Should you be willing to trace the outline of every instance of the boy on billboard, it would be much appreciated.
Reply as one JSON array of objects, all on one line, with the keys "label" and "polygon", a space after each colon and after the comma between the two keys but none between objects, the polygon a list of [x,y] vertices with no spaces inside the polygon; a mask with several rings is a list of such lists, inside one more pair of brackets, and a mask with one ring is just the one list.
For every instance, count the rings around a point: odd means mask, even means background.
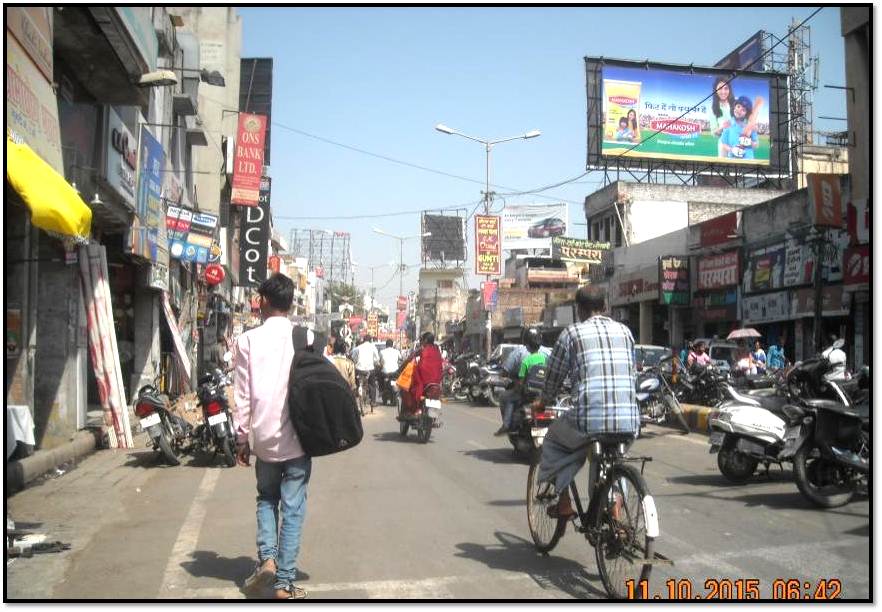
[{"label": "boy on billboard", "polygon": [[621,117],[619,120],[618,129],[615,136],[616,141],[626,141],[630,142],[633,138],[633,132],[629,129],[628,120],[626,117]]},{"label": "boy on billboard", "polygon": [[729,158],[746,159],[755,159],[754,151],[758,146],[758,135],[756,129],[756,122],[759,109],[762,104],[762,98],[757,98],[755,107],[748,97],[742,96],[735,101],[733,108],[733,124],[723,130],[720,140],[720,147],[725,156]]}]

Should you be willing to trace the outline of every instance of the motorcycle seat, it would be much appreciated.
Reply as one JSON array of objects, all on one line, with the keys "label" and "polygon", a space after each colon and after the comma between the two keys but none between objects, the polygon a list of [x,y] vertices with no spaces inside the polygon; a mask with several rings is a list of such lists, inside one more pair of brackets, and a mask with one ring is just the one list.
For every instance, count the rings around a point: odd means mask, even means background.
[{"label": "motorcycle seat", "polygon": [[805,404],[813,409],[825,410],[846,416],[863,419],[869,418],[869,404],[861,404],[853,407],[842,403],[826,399],[816,398],[805,400]]}]

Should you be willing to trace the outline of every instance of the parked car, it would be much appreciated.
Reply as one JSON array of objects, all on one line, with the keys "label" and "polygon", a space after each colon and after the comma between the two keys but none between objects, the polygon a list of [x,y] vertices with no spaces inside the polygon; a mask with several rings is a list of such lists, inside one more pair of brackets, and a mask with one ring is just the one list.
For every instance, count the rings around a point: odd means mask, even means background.
[{"label": "parked car", "polygon": [[720,373],[727,374],[734,366],[737,360],[738,345],[730,341],[704,338],[698,338],[693,342],[697,343],[701,341],[707,345],[710,358]]},{"label": "parked car", "polygon": [[[661,346],[636,344],[634,348],[635,365],[637,370],[641,372],[644,367],[653,367],[658,365],[663,358],[671,354],[671,349]],[[670,363],[668,363],[666,369],[670,372]]]},{"label": "parked car", "polygon": [[564,221],[555,217],[549,217],[534,224],[528,228],[528,238],[540,238],[558,236],[563,235],[566,230],[566,225]]}]

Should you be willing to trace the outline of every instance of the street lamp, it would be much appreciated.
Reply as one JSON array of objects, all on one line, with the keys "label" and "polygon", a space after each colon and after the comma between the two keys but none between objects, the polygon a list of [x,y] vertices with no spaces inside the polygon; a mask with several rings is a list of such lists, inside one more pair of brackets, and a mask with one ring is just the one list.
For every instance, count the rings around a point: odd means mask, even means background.
[{"label": "street lamp", "polygon": [[[450,135],[457,135],[484,145],[486,156],[486,176],[484,196],[484,214],[489,214],[492,196],[490,190],[490,165],[491,151],[493,146],[500,143],[521,139],[529,139],[537,137],[541,135],[540,130],[535,129],[518,136],[489,140],[471,136],[439,123],[434,127],[438,131]],[[486,351],[489,359],[491,351],[491,341],[492,329],[491,314],[488,309],[486,323]],[[487,275],[485,280],[489,281],[491,275]]]},{"label": "street lamp", "polygon": [[371,274],[370,289],[371,308],[369,312],[374,311],[374,299],[375,301],[374,292],[375,288],[374,281],[374,270],[390,266],[395,266],[395,262],[391,261],[385,264],[373,266],[364,266],[352,259],[350,262],[354,268],[365,268],[369,269]]},{"label": "street lamp", "polygon": [[399,296],[403,295],[403,276],[405,268],[403,261],[403,245],[406,240],[418,238],[429,237],[433,234],[430,232],[426,232],[421,234],[408,236],[399,236],[391,234],[373,226],[372,230],[376,233],[399,240],[400,247],[399,260]]},{"label": "street lamp", "polygon": [[225,87],[225,80],[219,71],[215,70],[209,71],[204,68],[200,69],[174,68],[160,69],[145,73],[138,78],[137,85],[141,87],[162,87],[175,85],[180,81],[174,71],[194,73],[198,74],[201,81],[207,84],[220,87]]}]

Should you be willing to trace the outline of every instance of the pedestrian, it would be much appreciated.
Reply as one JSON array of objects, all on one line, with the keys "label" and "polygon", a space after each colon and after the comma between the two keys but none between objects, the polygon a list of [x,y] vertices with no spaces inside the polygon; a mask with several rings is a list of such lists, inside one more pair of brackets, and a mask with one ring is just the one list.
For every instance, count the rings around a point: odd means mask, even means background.
[{"label": "pedestrian", "polygon": [[[237,458],[240,466],[249,466],[252,451],[256,458],[257,502],[257,539],[258,563],[254,572],[245,582],[246,590],[255,592],[273,585],[276,599],[304,599],[307,591],[295,584],[295,564],[299,552],[301,531],[306,509],[307,488],[311,471],[311,458],[305,454],[291,422],[287,406],[287,398],[290,368],[294,353],[292,338],[293,326],[287,317],[293,303],[294,283],[286,276],[278,272],[262,283],[258,290],[262,325],[242,334],[237,341],[238,350],[235,365],[235,405],[237,416]],[[249,436],[253,438],[253,450],[249,442]]]},{"label": "pedestrian", "polygon": [[354,394],[356,389],[355,363],[347,356],[347,345],[343,339],[337,338],[334,343],[334,352],[330,359],[332,362],[349,385]]},{"label": "pedestrian", "polygon": [[752,353],[752,359],[756,367],[758,373],[765,373],[767,361],[767,356],[761,344],[760,340],[756,340],[754,350]]}]

